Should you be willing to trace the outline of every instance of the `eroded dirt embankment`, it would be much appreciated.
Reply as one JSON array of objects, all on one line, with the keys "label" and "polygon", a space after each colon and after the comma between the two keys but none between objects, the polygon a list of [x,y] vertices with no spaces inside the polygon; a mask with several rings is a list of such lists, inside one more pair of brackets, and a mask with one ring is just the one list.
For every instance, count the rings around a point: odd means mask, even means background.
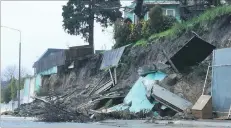
[{"label": "eroded dirt embankment", "polygon": [[[118,68],[117,74],[118,78],[118,83],[115,88],[127,88],[126,90],[130,89],[137,79],[139,77],[137,71],[139,67],[146,65],[150,65],[158,61],[167,62],[163,54],[160,50],[160,48],[164,48],[164,49],[169,56],[171,56],[177,52],[184,44],[194,36],[194,34],[190,32],[187,32],[175,39],[160,39],[156,41],[152,44],[148,44],[148,46],[139,46],[127,48],[124,53],[122,57],[121,62]],[[48,80],[46,84],[61,85],[66,87],[70,87],[79,88],[79,93],[83,89],[87,87],[92,88],[102,77],[105,72],[99,69],[102,59],[102,55],[95,55],[95,56],[84,61],[79,63],[79,67],[75,69],[69,73],[58,76],[50,76],[52,77],[56,77],[52,80]],[[202,89],[206,73],[208,62],[211,62],[211,56],[210,56],[198,66],[194,66],[182,73],[183,77],[174,87],[173,92],[180,95],[184,97],[188,100],[194,103],[202,93]],[[206,32],[200,32],[200,30],[196,31],[201,38],[219,48],[230,47],[231,45],[231,16],[225,16],[212,22],[205,25],[208,27]],[[109,74],[108,77],[109,80]]]},{"label": "eroded dirt embankment", "polygon": [[[121,59],[121,61],[117,71],[118,80],[118,84],[110,90],[116,90],[122,91],[122,93],[126,94],[138,78],[139,77],[137,72],[138,68],[144,65],[151,65],[156,62],[160,61],[165,62],[166,60],[163,53],[159,50],[163,48],[170,57],[178,51],[184,44],[194,36],[194,34],[190,32],[185,32],[177,38],[173,39],[168,39],[164,38],[154,41],[153,43],[146,46],[142,46],[128,47],[125,51]],[[68,72],[56,75],[45,78],[43,82],[44,86],[51,86],[57,89],[55,90],[63,93],[62,94],[70,93],[71,91],[76,90],[73,94],[67,97],[65,101],[69,103],[69,109],[77,109],[78,105],[89,101],[93,97],[88,97],[84,95],[92,89],[100,80],[106,72],[101,70],[99,70],[102,59],[102,55],[97,54],[83,61],[79,61],[77,67],[72,70]],[[171,87],[171,91],[180,96],[188,100],[194,104],[202,93],[202,90],[208,64],[211,60],[211,56],[210,56],[200,64],[192,67],[186,70],[182,73],[182,77],[175,85]],[[214,45],[218,48],[231,47],[231,16],[225,16],[214,21],[206,24],[207,30],[202,32],[199,30],[195,31],[201,38],[210,43]],[[210,93],[209,88],[210,83],[208,81],[206,93]],[[107,75],[108,77],[102,81],[102,83],[110,78],[108,74]],[[210,81],[210,76],[207,80]]]}]

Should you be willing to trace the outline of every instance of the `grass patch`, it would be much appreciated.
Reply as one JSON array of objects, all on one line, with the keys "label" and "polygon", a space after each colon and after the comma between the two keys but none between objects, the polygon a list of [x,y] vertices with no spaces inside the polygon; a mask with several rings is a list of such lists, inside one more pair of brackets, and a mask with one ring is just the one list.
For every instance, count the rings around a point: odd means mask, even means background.
[{"label": "grass patch", "polygon": [[[180,23],[175,24],[171,29],[165,31],[160,33],[156,33],[150,36],[149,39],[150,40],[152,40],[165,37],[176,37],[184,32],[192,30],[199,29],[203,30],[204,28],[203,29],[204,24],[206,24],[211,21],[214,21],[215,19],[220,17],[231,13],[231,5],[227,5],[229,6],[221,6],[209,9],[202,14],[198,17],[193,18],[193,19],[186,22]],[[143,39],[142,39],[138,41],[137,40],[136,45],[140,45],[143,44]],[[147,41],[146,42],[147,44]]]},{"label": "grass patch", "polygon": [[145,39],[140,39],[142,40],[138,40],[134,46],[141,46],[139,45],[143,46],[147,45],[147,40]]}]

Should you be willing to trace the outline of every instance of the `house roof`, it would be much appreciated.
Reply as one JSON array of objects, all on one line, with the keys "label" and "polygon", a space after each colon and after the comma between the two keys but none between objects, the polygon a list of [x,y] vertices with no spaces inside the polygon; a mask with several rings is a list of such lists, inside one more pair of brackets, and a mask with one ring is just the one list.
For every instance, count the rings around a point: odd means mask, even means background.
[{"label": "house roof", "polygon": [[[144,0],[143,3],[145,5],[178,5],[181,3],[179,1],[171,0]],[[128,8],[124,11],[131,12],[132,12],[136,5],[136,0],[134,0],[134,2],[133,0],[129,6],[125,6]]]},{"label": "house roof", "polygon": [[92,48],[92,46],[88,45],[80,45],[82,46],[77,46],[69,47],[69,49],[81,49],[88,48]]},{"label": "house roof", "polygon": [[65,50],[66,49],[58,49],[52,48],[48,48],[36,62],[34,63],[33,68],[35,67],[36,63],[37,62],[41,59],[47,56],[51,53],[58,52]]},{"label": "house roof", "polygon": [[176,5],[181,3],[179,1],[169,0],[164,1],[162,0],[146,0],[148,1],[144,1],[144,5],[150,5],[154,4],[155,6],[155,4],[166,5]]}]

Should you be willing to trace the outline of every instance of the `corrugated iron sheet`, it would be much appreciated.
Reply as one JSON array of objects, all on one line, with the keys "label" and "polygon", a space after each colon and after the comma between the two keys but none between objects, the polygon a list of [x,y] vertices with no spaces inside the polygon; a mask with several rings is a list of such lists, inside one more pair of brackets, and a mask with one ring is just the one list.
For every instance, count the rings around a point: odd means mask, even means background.
[{"label": "corrugated iron sheet", "polygon": [[223,48],[225,49],[220,49],[214,50],[213,54],[212,71],[212,97],[213,111],[226,112],[228,112],[231,104],[231,55],[231,48]]},{"label": "corrugated iron sheet", "polygon": [[63,50],[64,51],[56,52],[54,53],[49,55],[46,57],[41,59],[37,62],[36,63],[35,67],[36,69],[36,73],[39,73],[49,69],[56,66],[60,66],[65,64],[65,51]]},{"label": "corrugated iron sheet", "polygon": [[105,51],[103,55],[103,58],[100,69],[105,69],[110,67],[114,67],[117,66],[123,53],[126,46],[124,46],[122,47],[108,51]]}]

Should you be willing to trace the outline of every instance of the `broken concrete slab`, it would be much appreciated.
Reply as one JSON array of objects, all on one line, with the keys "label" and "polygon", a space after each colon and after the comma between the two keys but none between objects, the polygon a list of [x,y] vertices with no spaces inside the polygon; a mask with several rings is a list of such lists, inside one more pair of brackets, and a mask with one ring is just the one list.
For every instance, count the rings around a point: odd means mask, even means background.
[{"label": "broken concrete slab", "polygon": [[163,79],[160,83],[161,87],[163,85],[167,85],[172,86],[176,84],[177,82],[177,74],[171,74],[169,75]]},{"label": "broken concrete slab", "polygon": [[182,98],[175,94],[160,86],[154,81],[149,80],[149,81],[144,82],[144,86],[147,86],[149,89],[151,86],[152,95],[155,99],[157,101],[174,110],[177,112],[182,112],[187,110],[187,109],[192,107],[192,103]]}]

